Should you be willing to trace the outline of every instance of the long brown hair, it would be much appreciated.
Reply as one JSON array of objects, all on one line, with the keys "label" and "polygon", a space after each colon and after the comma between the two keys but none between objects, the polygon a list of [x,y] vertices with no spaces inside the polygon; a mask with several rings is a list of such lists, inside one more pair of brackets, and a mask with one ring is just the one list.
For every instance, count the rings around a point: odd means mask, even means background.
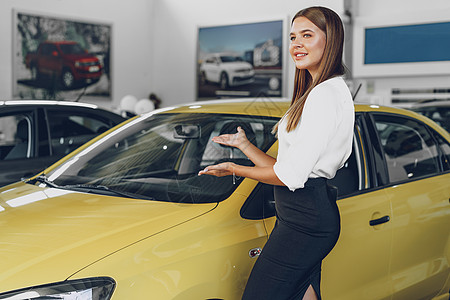
[{"label": "long brown hair", "polygon": [[[294,88],[291,103],[285,117],[287,117],[287,131],[289,132],[295,129],[299,122],[306,99],[312,89],[320,83],[335,76],[344,75],[345,69],[342,60],[343,53],[344,33],[343,25],[339,16],[332,10],[324,7],[314,6],[299,11],[292,19],[291,25],[297,17],[304,17],[313,23],[326,34],[326,43],[322,58],[319,64],[319,75],[314,82],[312,77],[306,69],[296,69],[294,83]],[[274,128],[275,133],[278,128],[278,123]]]}]

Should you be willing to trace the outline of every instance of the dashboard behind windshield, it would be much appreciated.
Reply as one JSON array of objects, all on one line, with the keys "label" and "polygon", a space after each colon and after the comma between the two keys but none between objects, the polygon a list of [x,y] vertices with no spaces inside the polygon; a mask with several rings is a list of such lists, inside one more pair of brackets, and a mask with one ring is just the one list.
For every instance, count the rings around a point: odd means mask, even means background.
[{"label": "dashboard behind windshield", "polygon": [[206,203],[219,202],[227,198],[243,179],[233,181],[230,176],[220,178],[206,175],[198,176],[199,171],[209,165],[229,161],[248,166],[254,165],[239,149],[227,147],[212,142],[212,137],[226,133],[235,133],[237,126],[241,126],[245,131],[250,141],[266,152],[276,139],[271,132],[272,128],[278,120],[277,118],[256,117],[239,115],[201,114],[179,113],[181,114],[156,114],[124,129],[119,129],[47,174],[48,178],[57,185],[101,185],[113,190],[139,195],[143,198],[153,198],[159,201],[167,201],[181,203]]}]

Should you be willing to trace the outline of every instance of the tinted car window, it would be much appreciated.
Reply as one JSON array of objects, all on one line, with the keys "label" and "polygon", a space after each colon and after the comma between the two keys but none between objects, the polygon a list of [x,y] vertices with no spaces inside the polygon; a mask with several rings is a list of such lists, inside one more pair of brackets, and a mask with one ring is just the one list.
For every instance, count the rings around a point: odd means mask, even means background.
[{"label": "tinted car window", "polygon": [[78,44],[61,44],[60,47],[62,52],[66,54],[84,54],[87,52]]},{"label": "tinted car window", "polygon": [[258,183],[242,207],[240,213],[243,218],[256,220],[275,216],[276,212],[275,209],[274,190],[272,185],[262,183]]},{"label": "tinted car window", "polygon": [[437,148],[434,140],[424,125],[413,120],[405,118],[394,117],[383,115],[375,115],[374,118],[376,127],[384,152],[390,182],[397,182],[434,174],[439,173],[439,160]]},{"label": "tinted car window", "polygon": [[98,118],[100,117],[74,112],[66,112],[55,110],[48,110],[48,119],[50,130],[51,142],[53,154],[60,155],[65,155],[69,153],[94,137],[110,128],[109,121]]},{"label": "tinted car window", "polygon": [[25,114],[17,114],[19,115],[0,116],[0,159],[3,160],[22,159],[31,157],[32,153],[31,132],[31,118]]},{"label": "tinted car window", "polygon": [[230,176],[220,178],[213,176],[198,176],[199,171],[209,165],[227,161],[248,165],[252,164],[240,150],[219,145],[211,140],[213,136],[228,133],[236,133],[236,126],[241,126],[245,131],[250,141],[266,152],[276,139],[270,131],[278,119],[274,118],[259,118],[235,115],[203,114],[158,114],[149,117],[131,126],[124,125],[123,130],[117,130],[101,142],[87,149],[75,158],[49,174],[49,179],[60,185],[102,185],[114,190],[147,197],[153,197],[161,201],[193,203],[218,202],[229,196],[243,179],[238,177],[233,181]]},{"label": "tinted car window", "polygon": [[422,107],[414,108],[412,110],[422,114],[431,119],[448,131],[450,132],[450,106],[429,106],[425,107],[426,106]]},{"label": "tinted car window", "polygon": [[437,133],[435,133],[435,136],[438,143],[440,149],[442,153],[442,159],[441,159],[443,166],[443,170],[446,171],[450,170],[450,144],[442,137]]}]

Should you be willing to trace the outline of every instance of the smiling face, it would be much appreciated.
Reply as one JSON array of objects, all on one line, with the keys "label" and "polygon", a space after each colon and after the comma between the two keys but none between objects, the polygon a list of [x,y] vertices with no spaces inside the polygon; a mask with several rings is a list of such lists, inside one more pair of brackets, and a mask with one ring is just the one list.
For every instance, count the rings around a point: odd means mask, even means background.
[{"label": "smiling face", "polygon": [[289,48],[291,56],[295,63],[297,69],[307,69],[314,80],[319,72],[318,68],[323,55],[326,43],[326,34],[307,18],[301,16],[295,19],[292,24],[290,36],[290,48]]}]

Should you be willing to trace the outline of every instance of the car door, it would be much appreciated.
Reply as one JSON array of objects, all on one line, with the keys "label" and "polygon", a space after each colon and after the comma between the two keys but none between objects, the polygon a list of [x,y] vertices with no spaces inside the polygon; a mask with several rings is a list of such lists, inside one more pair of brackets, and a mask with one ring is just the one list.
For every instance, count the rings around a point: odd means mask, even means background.
[{"label": "car door", "polygon": [[324,298],[340,299],[344,300],[351,299],[359,300],[366,299],[390,299],[392,290],[389,274],[390,254],[392,243],[392,224],[388,221],[392,213],[389,201],[386,196],[385,191],[376,187],[385,179],[383,173],[380,173],[376,167],[380,162],[380,149],[373,143],[374,133],[366,125],[364,114],[356,114],[353,152],[346,164],[330,182],[338,187],[338,205],[341,215],[341,235],[335,247],[323,262],[323,292]]},{"label": "car door", "polygon": [[[372,149],[370,138],[372,137],[365,127],[362,113],[358,114],[356,118],[353,153],[342,169],[339,170],[334,179],[328,183],[338,187],[338,205],[341,216],[341,232],[339,240],[335,247],[325,259],[322,267],[323,297],[339,300],[390,299],[392,290],[389,275],[389,261],[392,242],[392,223],[383,221],[392,214],[389,202],[384,191],[376,188],[376,178],[381,178],[383,174],[377,174],[374,167],[379,159],[379,149]],[[265,226],[270,234],[275,222],[275,217],[265,219]],[[268,205],[263,206],[267,212]]]},{"label": "car door", "polygon": [[220,71],[219,67],[220,63],[219,58],[215,57],[208,58],[206,66],[205,68],[208,80],[215,82],[219,82],[220,76],[219,71]]},{"label": "car door", "polygon": [[[448,249],[450,230],[450,207],[449,203],[450,191],[450,175],[448,171],[444,172],[442,168],[441,158],[443,154],[432,135],[428,126],[414,119],[400,116],[383,114],[372,114],[373,121],[378,132],[389,177],[389,182],[385,189],[392,206],[392,216],[393,238],[392,257],[390,269],[390,277],[393,284],[393,299],[430,299],[438,294],[443,287],[449,275]],[[444,145],[449,148],[447,141]]]}]

